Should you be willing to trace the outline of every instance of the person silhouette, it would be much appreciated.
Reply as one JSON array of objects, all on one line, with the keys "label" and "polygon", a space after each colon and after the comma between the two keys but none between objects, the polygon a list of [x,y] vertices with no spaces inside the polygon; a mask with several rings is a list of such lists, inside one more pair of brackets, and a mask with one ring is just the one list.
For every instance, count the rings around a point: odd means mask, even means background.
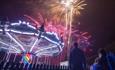
[{"label": "person silhouette", "polygon": [[78,48],[78,43],[76,41],[74,44],[74,48],[70,51],[69,64],[69,69],[72,70],[86,70],[86,59],[83,51]]}]

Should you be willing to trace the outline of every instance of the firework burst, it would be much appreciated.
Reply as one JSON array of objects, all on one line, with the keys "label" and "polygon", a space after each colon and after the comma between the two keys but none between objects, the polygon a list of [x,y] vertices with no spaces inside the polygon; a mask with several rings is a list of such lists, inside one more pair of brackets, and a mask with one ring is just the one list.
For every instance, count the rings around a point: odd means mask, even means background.
[{"label": "firework burst", "polygon": [[[84,8],[84,6],[88,5],[84,3],[86,1],[84,0],[60,0],[62,1],[57,1],[54,3],[50,5],[51,10],[50,8],[50,10],[53,15],[53,18],[58,21],[67,21],[65,19],[67,14],[69,14],[69,17],[71,15],[73,17],[75,15],[79,16],[81,14],[80,11],[81,10],[85,9]],[[71,12],[72,14],[73,15],[70,14]]]},{"label": "firework burst", "polygon": [[53,13],[53,19],[59,22],[60,23],[61,22],[65,22],[65,28],[69,31],[68,40],[68,45],[70,43],[70,39],[72,30],[71,28],[72,26],[73,16],[76,16],[74,15],[79,16],[80,14],[80,10],[83,10],[85,5],[88,5],[84,3],[86,1],[84,0],[61,0],[59,1],[55,1],[57,2],[50,5],[51,9],[51,13]]}]

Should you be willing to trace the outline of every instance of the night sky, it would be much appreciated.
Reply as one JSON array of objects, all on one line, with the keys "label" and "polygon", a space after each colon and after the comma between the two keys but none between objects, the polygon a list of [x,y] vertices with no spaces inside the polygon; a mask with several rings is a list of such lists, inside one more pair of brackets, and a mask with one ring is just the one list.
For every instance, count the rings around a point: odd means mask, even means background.
[{"label": "night sky", "polygon": [[87,4],[88,4],[84,12],[83,12],[84,14],[82,15],[81,20],[80,19],[82,25],[81,26],[82,29],[85,30],[86,30],[91,33],[93,41],[94,48],[95,47],[103,47],[108,46],[106,45],[113,43],[111,42],[115,42],[115,1],[113,0],[87,0]]},{"label": "night sky", "polygon": [[[82,14],[79,19],[80,19],[81,24],[80,26],[81,30],[86,31],[87,31],[92,35],[92,39],[93,47],[96,48],[101,47],[105,47],[107,45],[113,43],[111,42],[115,42],[115,1],[113,0],[86,0],[87,5],[88,4],[85,8],[86,9],[82,11]],[[9,17],[9,19],[14,18],[18,16],[23,16],[24,14],[28,14],[33,15],[32,11],[32,7],[29,7],[29,9],[26,5],[25,7],[25,1],[28,1],[26,0],[0,0],[0,17]],[[27,0],[29,1],[31,0]]]}]

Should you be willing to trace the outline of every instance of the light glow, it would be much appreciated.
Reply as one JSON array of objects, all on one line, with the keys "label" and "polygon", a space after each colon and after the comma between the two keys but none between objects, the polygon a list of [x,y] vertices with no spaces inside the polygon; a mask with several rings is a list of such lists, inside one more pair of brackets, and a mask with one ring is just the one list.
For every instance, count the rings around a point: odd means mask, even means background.
[{"label": "light glow", "polygon": [[35,46],[38,41],[38,39],[36,39],[31,48],[30,51],[31,52]]},{"label": "light glow", "polygon": [[15,41],[15,37],[14,39],[7,31],[6,33],[11,39],[12,40],[19,45],[22,50],[25,51],[24,47],[16,40]]},{"label": "light glow", "polygon": [[[14,49],[19,53],[22,52],[20,50],[11,45],[5,43],[1,41],[0,42],[1,43]],[[7,49],[7,48],[6,47],[6,49]]]},{"label": "light glow", "polygon": [[[61,41],[61,38],[59,38],[56,32],[49,32],[47,31],[42,33],[40,37],[42,37],[40,39],[36,38],[38,39],[35,38],[35,40],[32,44],[31,42],[31,47],[28,52],[27,49],[24,48],[26,45],[23,46],[23,45],[20,40],[21,39],[17,39],[19,38],[14,34],[17,33],[21,35],[22,34],[23,35],[27,35],[31,36],[32,35],[38,37],[39,37],[40,33],[40,31],[38,30],[33,26],[29,24],[29,22],[26,23],[25,21],[21,22],[23,21],[19,21],[19,23],[11,23],[11,25],[7,25],[9,26],[5,28],[6,35],[8,35],[12,41],[13,40],[17,45],[15,46],[19,46],[21,48],[22,52],[26,52],[24,53],[31,52],[29,53],[33,52],[31,53],[35,54],[35,50],[34,52],[33,50],[37,43],[40,44],[38,43],[42,42],[43,39],[48,40],[46,41],[50,42],[50,44],[56,45],[54,46],[50,46],[49,48],[49,46],[42,49],[41,47],[39,50],[36,50],[36,53],[41,53],[38,51],[42,51],[42,54],[46,54],[44,55],[48,54],[50,55],[50,53],[51,53],[52,54],[56,53],[60,53],[61,52],[64,45],[63,44]],[[30,28],[31,29],[35,30],[38,32],[34,32],[24,31],[20,29],[16,30],[15,28],[12,28],[12,26],[15,27],[16,26],[17,27],[21,27],[22,25],[23,24]],[[56,48],[56,50],[49,51],[47,49],[53,49],[51,48]],[[13,47],[13,49],[18,50],[18,49]],[[1,32],[4,30],[0,29]],[[20,52],[21,54],[21,51],[17,52],[19,53]],[[14,35],[9,34],[11,33]],[[44,51],[46,50],[47,50],[48,51]],[[15,53],[17,53],[16,51]],[[52,38],[53,37],[55,38]],[[49,53],[47,52],[50,52]]]}]

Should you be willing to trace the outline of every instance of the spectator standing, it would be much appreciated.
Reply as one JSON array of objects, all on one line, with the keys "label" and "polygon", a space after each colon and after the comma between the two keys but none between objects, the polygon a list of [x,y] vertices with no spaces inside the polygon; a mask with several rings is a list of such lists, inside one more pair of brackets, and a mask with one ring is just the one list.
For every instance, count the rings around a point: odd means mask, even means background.
[{"label": "spectator standing", "polygon": [[86,59],[83,51],[78,48],[78,43],[74,43],[74,47],[70,53],[69,62],[69,69],[72,70],[86,70]]}]

